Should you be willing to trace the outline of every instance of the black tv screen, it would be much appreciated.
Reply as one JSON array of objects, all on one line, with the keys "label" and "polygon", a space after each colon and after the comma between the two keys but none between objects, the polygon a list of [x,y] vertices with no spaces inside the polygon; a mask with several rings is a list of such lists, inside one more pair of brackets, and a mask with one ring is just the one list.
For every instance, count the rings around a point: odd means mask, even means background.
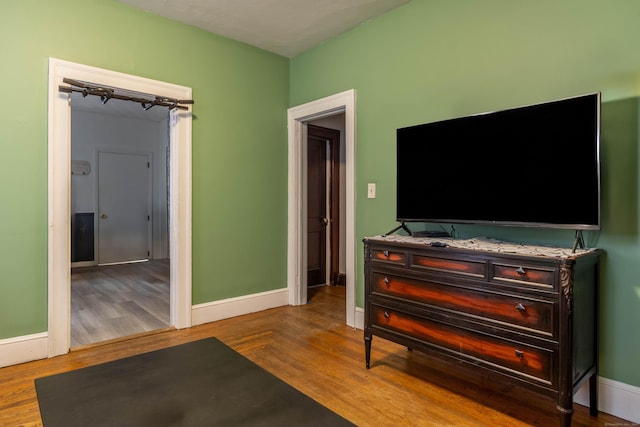
[{"label": "black tv screen", "polygon": [[397,221],[404,222],[468,223],[577,229],[600,229],[600,170],[599,166],[600,94],[595,93],[550,102],[469,116],[397,129]]}]

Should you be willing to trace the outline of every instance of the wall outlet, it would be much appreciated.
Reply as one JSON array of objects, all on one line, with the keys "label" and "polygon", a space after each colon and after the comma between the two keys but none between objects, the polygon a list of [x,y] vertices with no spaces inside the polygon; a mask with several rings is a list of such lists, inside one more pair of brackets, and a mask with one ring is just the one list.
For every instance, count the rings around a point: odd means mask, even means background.
[{"label": "wall outlet", "polygon": [[368,198],[373,199],[377,198],[376,197],[376,184],[374,183],[368,183]]}]

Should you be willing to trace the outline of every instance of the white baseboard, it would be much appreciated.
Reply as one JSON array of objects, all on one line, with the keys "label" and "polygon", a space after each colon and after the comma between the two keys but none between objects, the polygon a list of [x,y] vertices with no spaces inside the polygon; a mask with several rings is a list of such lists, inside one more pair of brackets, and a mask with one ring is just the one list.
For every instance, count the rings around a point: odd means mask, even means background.
[{"label": "white baseboard", "polygon": [[[598,377],[598,407],[599,411],[627,420],[634,423],[640,423],[640,387],[630,385],[602,377]],[[589,406],[589,385],[587,381],[574,395],[574,402],[584,406]]]},{"label": "white baseboard", "polygon": [[277,307],[288,305],[288,291],[286,287],[282,289],[228,299],[195,305],[192,307],[192,326],[238,316]]},{"label": "white baseboard", "polygon": [[45,332],[41,333],[29,335],[0,340],[0,368],[8,366],[45,358],[48,356],[48,334]]},{"label": "white baseboard", "polygon": [[362,330],[364,330],[364,317],[365,313],[363,308],[357,307],[356,306],[355,319],[355,328]]}]

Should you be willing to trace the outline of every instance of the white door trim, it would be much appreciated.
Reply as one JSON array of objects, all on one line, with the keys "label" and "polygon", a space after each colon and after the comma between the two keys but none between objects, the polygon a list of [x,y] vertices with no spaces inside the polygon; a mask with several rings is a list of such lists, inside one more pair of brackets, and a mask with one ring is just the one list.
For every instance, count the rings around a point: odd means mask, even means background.
[{"label": "white door trim", "polygon": [[[70,186],[71,118],[70,95],[58,91],[64,77],[144,93],[154,94],[177,99],[191,99],[193,92],[190,88],[70,62],[49,57],[48,109],[48,357],[67,353],[70,347]],[[170,323],[178,329],[191,326],[192,291],[191,286],[191,194],[192,173],[191,166],[192,128],[191,114],[190,110],[172,111],[170,131],[171,156],[170,235],[170,304],[171,308]]]},{"label": "white door trim", "polygon": [[345,148],[346,222],[345,226],[346,274],[346,324],[355,328],[356,321],[355,290],[356,275],[355,268],[355,149],[355,89],[333,95],[288,109],[288,256],[287,279],[290,305],[301,305],[307,303],[307,290],[306,271],[307,267],[306,228],[306,151],[307,122],[338,114],[345,113]]}]

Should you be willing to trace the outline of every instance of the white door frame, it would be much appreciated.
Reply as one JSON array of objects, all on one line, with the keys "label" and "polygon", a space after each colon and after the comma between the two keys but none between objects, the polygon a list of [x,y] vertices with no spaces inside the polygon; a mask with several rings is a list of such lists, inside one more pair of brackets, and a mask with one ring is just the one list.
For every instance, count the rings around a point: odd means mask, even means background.
[{"label": "white door frame", "polygon": [[355,90],[351,89],[334,95],[288,109],[288,253],[287,282],[290,305],[302,305],[307,303],[307,282],[306,275],[307,267],[306,184],[307,180],[306,169],[306,151],[307,125],[310,121],[343,113],[345,117],[345,148],[346,222],[345,226],[346,292],[346,324],[352,327],[356,327],[355,284],[356,280],[355,263]]},{"label": "white door frame", "polygon": [[[64,77],[142,93],[154,94],[176,99],[192,99],[191,88],[125,74],[53,58],[49,58],[48,109],[48,357],[68,353],[70,346],[70,291],[71,241],[70,237],[71,115],[70,94],[59,91],[59,86],[63,84]],[[170,115],[170,163],[171,167],[170,186],[172,190],[170,196],[170,324],[179,329],[191,326],[192,293],[191,284],[191,213],[192,207],[191,198],[192,114],[190,110],[173,110]]]}]

